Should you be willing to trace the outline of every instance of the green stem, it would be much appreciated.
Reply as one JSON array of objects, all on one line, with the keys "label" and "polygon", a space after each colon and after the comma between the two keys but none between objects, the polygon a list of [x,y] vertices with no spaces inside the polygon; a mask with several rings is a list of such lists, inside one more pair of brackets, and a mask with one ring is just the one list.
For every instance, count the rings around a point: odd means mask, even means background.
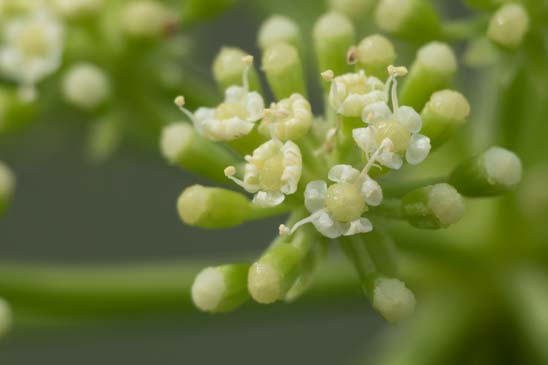
[{"label": "green stem", "polygon": [[[137,264],[80,265],[12,263],[0,263],[0,294],[15,310],[15,323],[16,327],[21,323],[18,313],[31,313],[38,318],[52,318],[76,324],[96,320],[141,319],[182,315],[189,316],[198,314],[191,301],[190,290],[196,274],[205,266],[196,262],[175,262],[137,265]],[[352,272],[341,260],[326,262],[316,279],[315,283],[305,295],[303,300],[318,303],[331,303],[333,298],[346,299],[356,297],[360,293]]]},{"label": "green stem", "polygon": [[274,207],[268,208],[261,208],[251,204],[251,210],[250,214],[247,218],[248,221],[254,220],[258,220],[271,217],[285,214],[290,212],[294,208],[289,204],[285,203]]},{"label": "green stem", "polygon": [[483,16],[476,16],[450,21],[445,21],[443,25],[443,39],[449,42],[454,42],[465,41],[476,38],[485,33],[487,25],[488,18],[482,15]]},{"label": "green stem", "polygon": [[448,181],[448,177],[444,176],[439,176],[441,177],[437,177],[415,180],[405,180],[401,179],[395,180],[389,180],[381,182],[383,193],[385,197],[394,198],[402,197],[411,191],[425,186],[438,184],[441,183],[445,183]]},{"label": "green stem", "polygon": [[400,220],[405,219],[403,215],[402,204],[401,200],[397,199],[384,199],[382,204],[380,206],[371,208],[371,213],[380,217]]}]

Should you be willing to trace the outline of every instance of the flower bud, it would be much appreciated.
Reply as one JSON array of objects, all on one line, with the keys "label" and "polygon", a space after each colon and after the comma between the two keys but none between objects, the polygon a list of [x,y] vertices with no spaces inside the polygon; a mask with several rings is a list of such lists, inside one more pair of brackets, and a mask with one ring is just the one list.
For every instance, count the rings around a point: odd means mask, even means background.
[{"label": "flower bud", "polygon": [[231,153],[220,145],[210,141],[198,134],[192,126],[186,123],[175,123],[164,128],[162,132],[161,143],[161,147],[162,155],[172,164],[180,166],[187,170],[204,176],[217,181],[226,182],[226,178],[224,174],[224,169],[226,166],[237,165],[238,161]]},{"label": "flower bud", "polygon": [[385,319],[391,323],[397,323],[408,318],[414,313],[416,305],[416,300],[412,291],[406,287],[405,283],[398,279],[386,277],[382,274],[375,272],[367,275],[365,282],[365,290],[372,303],[373,308]]},{"label": "flower bud", "polygon": [[529,28],[529,16],[523,5],[516,3],[508,3],[499,8],[492,17],[488,28],[487,35],[490,40],[499,45],[506,48],[516,48],[522,43],[523,39]]},{"label": "flower bud", "polygon": [[294,46],[298,48],[301,44],[301,37],[298,25],[291,19],[285,16],[279,15],[273,15],[263,22],[259,30],[258,39],[258,45],[263,51],[272,46],[279,43],[286,43]]},{"label": "flower bud", "polygon": [[10,329],[12,324],[12,313],[11,309],[9,305],[4,299],[0,298],[0,338],[6,334]]},{"label": "flower bud", "polygon": [[380,29],[391,34],[404,38],[415,40],[423,41],[437,38],[441,31],[441,24],[438,15],[433,7],[426,0],[381,0],[377,6],[375,16],[375,20]]},{"label": "flower bud", "polygon": [[355,20],[359,20],[366,16],[371,9],[374,4],[374,0],[328,0],[328,4],[330,9],[337,12],[341,13]]},{"label": "flower bud", "polygon": [[435,229],[446,228],[451,225],[456,223],[464,216],[465,210],[465,203],[464,199],[453,186],[443,183],[423,187],[410,192],[403,197],[402,202],[402,209],[403,215],[414,227],[425,229]]},{"label": "flower bud", "polygon": [[277,43],[267,48],[263,56],[262,63],[262,67],[266,74],[267,79],[275,97],[279,100],[290,97],[294,93],[298,93],[302,95],[306,95],[306,90],[301,61],[296,48],[286,43]]},{"label": "flower bud", "polygon": [[62,89],[65,99],[72,104],[83,109],[93,109],[98,107],[106,101],[110,94],[111,89],[108,77],[103,70],[95,65],[88,63],[81,63],[74,66],[64,75]]},{"label": "flower bud", "polygon": [[515,153],[500,147],[492,147],[485,152],[466,161],[457,167],[450,176],[450,183],[457,188],[459,192],[467,196],[476,197],[497,195],[511,190],[521,181],[522,173],[522,166],[521,161]]},{"label": "flower bud", "polygon": [[316,54],[320,71],[331,70],[337,75],[343,74],[349,70],[346,57],[347,52],[354,42],[355,34],[355,30],[351,21],[345,16],[339,13],[333,12],[329,12],[318,19],[314,27],[313,35]]},{"label": "flower bud", "polygon": [[9,167],[0,161],[0,216],[5,212],[11,201],[15,191],[16,180],[15,176]]},{"label": "flower bud", "polygon": [[[232,86],[243,86],[242,74],[248,65],[243,60],[248,54],[238,48],[227,47],[223,47],[217,55],[213,64],[213,71],[214,77],[220,89],[224,91]],[[249,78],[250,90],[257,91],[261,91],[260,81],[255,67],[251,67],[249,71]]]},{"label": "flower bud", "polygon": [[247,288],[247,276],[249,268],[249,264],[232,264],[215,267],[209,267],[202,270],[196,277],[191,289],[191,294],[194,304],[202,311],[213,313],[232,311],[249,299],[249,294]]},{"label": "flower bud", "polygon": [[136,0],[129,3],[123,7],[120,16],[120,21],[124,32],[131,37],[147,39],[159,38],[166,34],[171,27],[176,23],[176,18],[173,14],[173,11],[161,2],[150,0]]},{"label": "flower bud", "polygon": [[178,212],[181,219],[186,224],[203,228],[223,228],[236,226],[242,223],[253,213],[251,202],[242,194],[220,188],[211,188],[198,185],[194,185],[185,189],[178,199],[177,206]]},{"label": "flower bud", "polygon": [[415,60],[408,75],[404,81],[400,96],[400,104],[413,107],[416,110],[421,110],[434,92],[442,89],[448,87],[457,69],[457,63],[456,58],[452,50],[447,44],[439,42],[432,42],[419,49]]},{"label": "flower bud", "polygon": [[422,111],[421,115],[423,122],[421,133],[429,137],[433,148],[437,148],[447,141],[456,129],[465,123],[470,113],[470,106],[467,100],[461,93],[447,89],[434,93]]},{"label": "flower bud", "polygon": [[279,300],[283,300],[288,292],[292,287],[302,273],[304,262],[313,245],[316,241],[317,236],[312,229],[305,229],[298,231],[290,242],[286,242],[284,238],[279,238],[272,244],[261,258],[250,267],[248,278],[248,285],[249,291],[253,299],[258,302],[264,304],[269,304]]},{"label": "flower bud", "polygon": [[388,66],[394,64],[396,53],[393,44],[385,37],[379,34],[375,34],[365,38],[358,44],[356,56],[359,68],[363,68],[368,76],[374,76],[385,81],[388,76],[387,70]]}]

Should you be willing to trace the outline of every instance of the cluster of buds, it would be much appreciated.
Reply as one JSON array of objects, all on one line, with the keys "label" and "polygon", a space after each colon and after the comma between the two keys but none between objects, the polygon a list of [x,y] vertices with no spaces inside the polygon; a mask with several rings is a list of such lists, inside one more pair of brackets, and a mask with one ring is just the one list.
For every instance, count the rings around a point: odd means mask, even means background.
[{"label": "cluster of buds", "polygon": [[[183,95],[174,101],[188,120],[165,127],[161,142],[162,153],[171,163],[223,183],[231,181],[254,197],[226,189],[195,185],[183,190],[177,205],[181,219],[187,224],[205,228],[233,227],[247,221],[289,213],[288,222],[280,225],[277,237],[255,263],[238,263],[206,268],[197,276],[192,289],[192,297],[197,307],[207,312],[222,312],[235,309],[250,297],[260,303],[295,300],[311,285],[330,241],[338,242],[358,271],[363,288],[373,307],[389,322],[398,322],[414,311],[415,297],[396,271],[392,247],[385,231],[386,220],[403,220],[420,229],[441,229],[457,223],[465,213],[465,196],[488,196],[511,190],[521,179],[521,162],[512,152],[496,147],[461,164],[448,176],[438,178],[435,184],[401,183],[398,188],[385,189],[384,184],[391,181],[389,173],[405,170],[424,161],[432,151],[441,146],[468,118],[470,107],[464,95],[449,88],[458,65],[452,49],[444,43],[432,42],[421,47],[411,68],[395,66],[396,52],[390,40],[379,34],[370,35],[355,46],[355,31],[351,20],[340,13],[331,12],[321,17],[313,28],[314,45],[326,98],[325,115],[316,118],[307,97],[301,39],[298,26],[289,18],[277,16],[267,20],[260,30],[258,42],[263,52],[262,67],[275,100],[267,108],[252,57],[237,48],[223,48],[214,63],[214,76],[226,99],[216,106],[200,108],[193,112],[186,108]],[[398,92],[398,78],[405,78],[402,90]],[[376,242],[376,250],[367,248]]]}]

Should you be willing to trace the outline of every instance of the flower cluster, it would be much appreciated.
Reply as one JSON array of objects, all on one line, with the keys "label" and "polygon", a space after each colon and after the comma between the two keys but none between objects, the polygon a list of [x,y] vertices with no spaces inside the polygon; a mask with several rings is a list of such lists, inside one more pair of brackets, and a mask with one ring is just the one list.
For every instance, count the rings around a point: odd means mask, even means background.
[{"label": "flower cluster", "polygon": [[[191,123],[179,122],[164,129],[161,145],[165,156],[170,162],[224,183],[229,179],[254,197],[250,199],[234,191],[197,185],[185,189],[179,199],[178,208],[182,220],[188,224],[206,228],[231,227],[250,220],[291,212],[288,221],[279,227],[279,235],[261,257],[253,264],[233,264],[207,268],[197,276],[192,292],[194,302],[202,311],[217,312],[235,309],[250,296],[261,303],[295,299],[311,285],[326,242],[335,240],[355,265],[374,308],[389,321],[399,321],[411,313],[415,303],[414,295],[391,268],[390,244],[385,241],[385,220],[404,220],[419,229],[441,229],[457,223],[465,213],[464,196],[484,189],[481,194],[498,193],[512,188],[520,180],[521,166],[517,157],[509,151],[497,148],[464,163],[452,175],[433,184],[409,184],[397,189],[392,186],[403,174],[391,179],[390,172],[420,164],[460,126],[464,124],[471,110],[466,99],[460,92],[448,89],[457,64],[452,50],[445,43],[431,42],[420,48],[410,69],[394,66],[396,52],[390,40],[379,34],[369,35],[355,47],[352,21],[338,13],[328,13],[319,19],[314,30],[314,42],[319,65],[324,69],[320,75],[326,102],[324,116],[314,117],[308,97],[302,62],[302,40],[296,24],[289,18],[277,16],[267,20],[259,32],[259,44],[263,51],[262,68],[275,99],[268,108],[251,56],[236,48],[222,48],[214,64],[214,75],[226,98],[214,107],[201,107],[192,113],[185,105],[185,97],[179,95],[174,101]],[[398,92],[398,78],[405,77],[402,91]],[[366,246],[378,241],[378,249],[370,250]]]}]

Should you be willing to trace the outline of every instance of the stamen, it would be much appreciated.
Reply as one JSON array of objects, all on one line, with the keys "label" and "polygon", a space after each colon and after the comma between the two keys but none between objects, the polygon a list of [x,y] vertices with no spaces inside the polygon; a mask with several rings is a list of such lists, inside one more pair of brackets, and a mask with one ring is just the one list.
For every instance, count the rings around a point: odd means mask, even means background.
[{"label": "stamen", "polygon": [[381,144],[369,159],[367,163],[360,174],[360,178],[365,178],[368,174],[370,170],[373,166],[377,166],[376,161],[379,156],[385,149],[389,148],[391,147],[393,143],[392,142],[389,138],[385,138],[381,143]]},{"label": "stamen", "polygon": [[234,176],[236,173],[236,168],[233,166],[229,166],[225,168],[224,173],[226,177],[227,177],[239,186],[246,190],[247,190],[247,184],[243,181],[242,180],[237,178]]},{"label": "stamen", "polygon": [[295,223],[291,229],[288,227],[284,225],[280,225],[279,230],[280,235],[292,235],[297,229],[306,224],[311,223],[315,220],[317,216],[326,212],[326,209],[322,209],[320,210],[315,212],[309,216]]},{"label": "stamen", "polygon": [[349,48],[349,49],[346,56],[347,62],[349,65],[353,65],[357,63],[357,59],[358,49],[356,46],[353,46]]},{"label": "stamen", "polygon": [[249,73],[251,68],[253,64],[253,56],[249,55],[246,56],[242,58],[242,60],[246,65],[243,72],[242,79],[243,88],[244,88],[246,92],[249,92]]},{"label": "stamen", "polygon": [[279,227],[279,234],[280,236],[289,235],[290,231],[289,227],[283,224],[282,223]]},{"label": "stamen", "polygon": [[195,122],[195,118],[193,113],[188,110],[185,106],[186,100],[185,102],[185,97],[181,95],[180,95],[175,98],[174,102],[181,112],[187,116],[193,123]]},{"label": "stamen", "polygon": [[397,95],[397,77],[401,77],[407,75],[408,71],[406,67],[401,66],[397,67],[390,64],[387,69],[390,76],[386,84],[387,99],[389,90],[391,95],[393,110],[394,114],[399,108],[399,105]]},{"label": "stamen", "polygon": [[328,82],[331,82],[334,78],[334,72],[331,70],[327,70],[321,73],[321,75],[322,79]]}]

